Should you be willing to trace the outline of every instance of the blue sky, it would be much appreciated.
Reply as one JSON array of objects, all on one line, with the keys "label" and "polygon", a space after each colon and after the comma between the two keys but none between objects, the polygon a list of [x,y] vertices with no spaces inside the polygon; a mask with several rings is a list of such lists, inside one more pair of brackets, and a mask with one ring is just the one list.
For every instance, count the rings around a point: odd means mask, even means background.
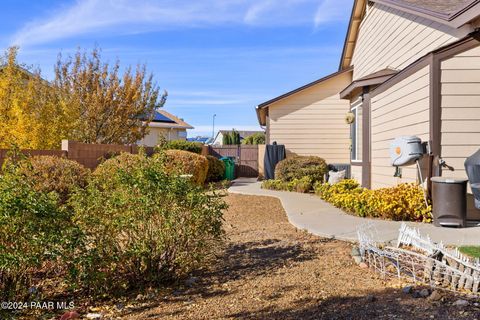
[{"label": "blue sky", "polygon": [[262,102],[335,71],[338,65],[353,0],[80,0],[76,1],[42,0],[3,0],[0,15],[0,47],[5,48],[14,44],[20,46],[20,61],[41,68],[44,77],[51,78],[54,63],[59,52],[65,55],[75,52],[77,47],[88,50],[97,44],[102,50],[104,59],[112,61],[118,58],[123,66],[145,63],[160,87],[168,91],[169,97],[164,109],[183,118],[195,127],[188,136],[211,135],[213,114],[217,114],[216,129],[258,130],[254,107]]}]

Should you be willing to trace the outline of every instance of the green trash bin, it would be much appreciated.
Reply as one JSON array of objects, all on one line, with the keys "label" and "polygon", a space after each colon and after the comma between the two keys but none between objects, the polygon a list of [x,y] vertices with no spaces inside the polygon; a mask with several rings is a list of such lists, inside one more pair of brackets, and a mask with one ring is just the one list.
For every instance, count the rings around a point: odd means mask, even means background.
[{"label": "green trash bin", "polygon": [[225,166],[225,171],[224,178],[227,180],[234,180],[235,176],[235,163],[233,159],[229,157],[223,157],[219,159],[224,162]]}]

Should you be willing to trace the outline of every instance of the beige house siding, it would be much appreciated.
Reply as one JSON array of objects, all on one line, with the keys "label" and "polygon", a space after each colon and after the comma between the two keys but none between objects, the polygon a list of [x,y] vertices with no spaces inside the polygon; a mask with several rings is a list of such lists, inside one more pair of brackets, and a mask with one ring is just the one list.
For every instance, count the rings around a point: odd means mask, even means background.
[{"label": "beige house siding", "polygon": [[477,47],[441,62],[441,117],[442,121],[441,128],[441,155],[448,165],[454,167],[455,171],[443,170],[442,173],[445,176],[466,177],[466,173],[464,169],[464,162],[467,157],[471,155],[480,148],[480,47]]},{"label": "beige house siding", "polygon": [[269,112],[267,120],[268,135],[270,144],[275,141],[286,146],[287,152],[299,155],[314,155],[322,157],[329,163],[349,163],[349,148],[350,144],[349,127],[345,122],[344,118],[349,109],[349,101],[340,99],[338,93],[351,82],[351,73],[343,73],[279,101],[272,103],[269,107]]},{"label": "beige house siding", "polygon": [[394,138],[406,135],[414,135],[419,137],[424,141],[429,141],[429,66],[427,66],[379,94],[371,98],[371,139],[372,189],[391,186],[405,182],[413,182],[417,181],[417,175],[416,166],[402,167],[402,178],[397,178],[393,177],[395,168],[390,165],[389,148],[390,144]]},{"label": "beige house siding", "polygon": [[[186,129],[180,129],[160,128],[150,127],[147,135],[143,139],[138,142],[139,145],[149,146],[153,146],[157,145],[158,139],[161,135],[165,136],[167,140],[186,140]],[[184,136],[181,136],[180,132],[184,132]]]},{"label": "beige house siding", "polygon": [[352,165],[351,168],[351,178],[355,180],[361,185],[362,185],[362,166]]},{"label": "beige house siding", "polygon": [[352,59],[352,65],[354,65],[353,80],[357,79],[385,68],[389,68],[401,70],[428,52],[466,36],[471,31],[471,27],[467,26],[461,29],[454,29],[426,19],[375,3],[364,18],[360,26],[358,38]]}]

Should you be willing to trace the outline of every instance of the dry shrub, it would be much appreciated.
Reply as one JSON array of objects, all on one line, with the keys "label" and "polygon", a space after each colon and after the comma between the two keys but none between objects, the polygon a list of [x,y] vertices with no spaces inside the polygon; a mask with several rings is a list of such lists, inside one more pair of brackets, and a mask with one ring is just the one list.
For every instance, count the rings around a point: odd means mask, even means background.
[{"label": "dry shrub", "polygon": [[164,155],[162,154],[155,156],[159,159],[164,158],[163,160],[167,173],[171,173],[181,175],[192,175],[192,182],[198,185],[203,185],[206,180],[208,169],[208,161],[206,157],[198,154],[186,151],[180,150],[166,150]]},{"label": "dry shrub", "polygon": [[207,183],[208,182],[214,182],[222,180],[224,176],[225,172],[225,166],[224,162],[211,155],[207,155],[206,157],[208,161]]},{"label": "dry shrub", "polygon": [[166,173],[164,163],[154,158],[148,158],[138,155],[143,159],[127,170],[111,167],[108,188],[104,188],[103,176],[94,175],[86,189],[75,194],[72,203],[74,210],[74,221],[78,228],[77,249],[73,251],[74,257],[70,258],[72,271],[72,282],[94,294],[119,292],[144,285],[159,283],[172,280],[187,274],[211,256],[222,236],[222,211],[226,206],[221,197],[214,192],[206,192],[203,187],[198,186],[179,176]]},{"label": "dry shrub", "polygon": [[77,187],[82,188],[86,186],[90,171],[79,163],[65,158],[53,156],[36,156],[20,161],[17,168],[18,172],[24,176],[27,182],[31,183],[35,191],[46,193],[53,192],[57,193],[61,202],[65,203],[68,199],[70,195]]}]

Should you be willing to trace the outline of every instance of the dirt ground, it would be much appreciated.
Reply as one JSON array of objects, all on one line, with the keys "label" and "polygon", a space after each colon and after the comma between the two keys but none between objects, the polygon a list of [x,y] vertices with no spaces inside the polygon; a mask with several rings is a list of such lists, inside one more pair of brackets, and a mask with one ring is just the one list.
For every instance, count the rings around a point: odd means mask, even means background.
[{"label": "dirt ground", "polygon": [[180,286],[161,296],[145,297],[146,302],[132,308],[125,308],[121,311],[122,319],[480,319],[480,308],[471,301],[467,307],[455,307],[451,304],[459,297],[447,296],[443,301],[431,302],[424,298],[415,298],[402,292],[403,284],[393,281],[384,281],[369,270],[360,268],[354,263],[350,254],[352,245],[344,242],[323,239],[298,230],[289,224],[280,202],[274,198],[237,195],[230,195],[226,198],[230,206],[225,216],[225,227],[228,238],[224,252],[213,267],[198,272]]}]

